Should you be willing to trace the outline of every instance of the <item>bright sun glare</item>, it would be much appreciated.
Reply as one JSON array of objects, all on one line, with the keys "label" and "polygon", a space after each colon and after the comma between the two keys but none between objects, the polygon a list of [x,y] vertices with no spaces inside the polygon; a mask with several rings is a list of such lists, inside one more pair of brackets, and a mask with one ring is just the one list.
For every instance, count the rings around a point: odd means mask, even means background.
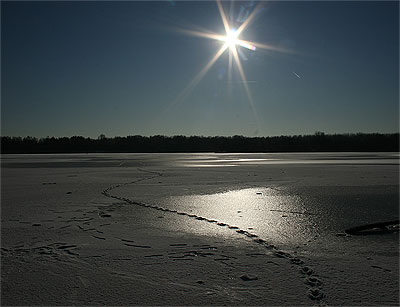
[{"label": "bright sun glare", "polygon": [[238,35],[238,32],[234,29],[232,29],[227,31],[227,34],[224,38],[224,40],[228,46],[232,49],[236,47],[234,46],[239,43],[237,39]]},{"label": "bright sun glare", "polygon": [[269,45],[252,42],[241,39],[239,37],[252,21],[259,10],[258,9],[263,3],[262,1],[247,17],[245,21],[243,21],[237,29],[232,27],[228,20],[229,19],[224,10],[222,5],[221,0],[216,1],[225,31],[225,35],[221,35],[216,33],[195,31],[184,29],[180,29],[180,31],[191,35],[216,40],[223,42],[223,44],[213,57],[209,61],[178,96],[174,103],[180,101],[189,94],[205,75],[207,72],[226,50],[229,52],[228,70],[228,83],[232,82],[232,64],[235,63],[241,79],[241,83],[245,91],[246,95],[257,125],[259,121],[252,96],[248,84],[239,56],[239,46],[255,52],[257,48],[268,50],[286,52],[286,50]]}]

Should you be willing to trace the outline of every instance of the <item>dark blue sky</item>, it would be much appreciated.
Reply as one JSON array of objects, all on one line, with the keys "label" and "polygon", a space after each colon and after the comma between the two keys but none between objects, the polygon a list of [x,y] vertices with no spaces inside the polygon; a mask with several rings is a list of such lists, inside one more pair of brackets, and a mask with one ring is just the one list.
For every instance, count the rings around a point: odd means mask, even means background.
[{"label": "dark blue sky", "polygon": [[[228,53],[224,53],[190,94],[177,104],[173,103],[181,92],[223,44],[222,42],[181,34],[175,28],[204,29],[224,35],[224,28],[215,2],[7,2],[1,1],[1,73],[2,135],[63,136],[81,135],[95,137],[102,133],[108,136],[140,134],[191,135],[261,135],[306,134],[321,131],[328,133],[361,132],[397,132],[399,128],[399,2],[265,2],[255,21],[249,25],[239,38],[291,49],[293,53],[241,49],[241,60],[259,121],[257,126],[239,75],[235,70],[230,84],[227,77]],[[232,16],[235,20],[242,13],[255,7],[243,2],[235,2]],[[224,6],[229,13],[229,2],[223,2]]]}]

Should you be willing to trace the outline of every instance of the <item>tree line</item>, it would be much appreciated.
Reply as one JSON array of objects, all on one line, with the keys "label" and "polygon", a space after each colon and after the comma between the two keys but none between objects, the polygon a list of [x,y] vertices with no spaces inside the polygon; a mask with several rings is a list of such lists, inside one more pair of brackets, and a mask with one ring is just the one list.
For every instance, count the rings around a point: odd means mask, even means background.
[{"label": "tree line", "polygon": [[385,134],[374,133],[338,134],[325,134],[321,131],[311,135],[277,136],[264,137],[226,136],[165,136],[161,135],[149,136],[136,135],[123,137],[106,137],[102,134],[96,139],[81,136],[36,138],[36,137],[17,137],[1,136],[1,153],[76,153],[99,152],[162,153],[203,152],[330,152],[359,151],[365,152],[378,151],[386,151],[399,152],[399,133]]}]

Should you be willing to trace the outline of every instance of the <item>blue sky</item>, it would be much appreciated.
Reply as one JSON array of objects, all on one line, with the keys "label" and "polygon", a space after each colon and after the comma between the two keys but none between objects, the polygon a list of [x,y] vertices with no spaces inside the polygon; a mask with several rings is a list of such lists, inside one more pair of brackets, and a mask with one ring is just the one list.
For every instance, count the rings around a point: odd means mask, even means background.
[{"label": "blue sky", "polygon": [[[21,136],[66,136],[79,135],[96,137],[100,134],[111,136],[166,134],[164,135],[241,135],[256,136],[307,134],[322,131],[329,133],[366,132],[399,132],[399,27],[398,2],[265,2],[254,20],[239,38],[292,50],[288,53],[258,49],[253,51],[240,47],[241,61],[253,100],[258,123],[251,108],[238,71],[234,69],[231,83],[228,78],[228,51],[223,54],[189,95],[174,104],[179,94],[220,48],[223,42],[183,34],[176,29],[202,29],[224,35],[224,28],[215,2],[194,1],[190,2],[1,2],[1,90],[2,135]],[[223,2],[224,10],[240,25],[238,15],[254,10],[258,2],[235,2],[231,11],[229,2]]]}]

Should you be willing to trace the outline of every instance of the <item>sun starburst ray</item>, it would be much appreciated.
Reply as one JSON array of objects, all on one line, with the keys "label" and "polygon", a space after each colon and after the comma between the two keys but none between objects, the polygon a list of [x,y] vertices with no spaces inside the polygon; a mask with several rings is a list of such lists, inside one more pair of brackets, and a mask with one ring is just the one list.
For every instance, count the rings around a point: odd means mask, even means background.
[{"label": "sun starburst ray", "polygon": [[241,46],[250,50],[254,51],[256,50],[256,46],[255,46],[251,44],[241,40],[237,40],[237,44]]},{"label": "sun starburst ray", "polygon": [[259,3],[252,11],[248,17],[243,21],[236,30],[233,26],[233,4],[231,1],[230,11],[230,15],[227,16],[220,0],[216,1],[218,9],[225,31],[225,36],[208,31],[200,31],[184,29],[179,29],[180,32],[194,36],[215,40],[223,42],[223,45],[210,60],[193,79],[179,95],[172,105],[184,100],[199,83],[214,64],[227,49],[228,51],[228,70],[227,74],[228,82],[228,93],[231,94],[233,81],[232,80],[233,68],[236,67],[239,73],[241,81],[235,81],[242,83],[244,90],[258,129],[259,129],[259,119],[256,110],[254,101],[240,60],[238,50],[243,56],[241,47],[254,51],[257,49],[286,53],[293,53],[293,51],[280,47],[244,40],[239,38],[243,31],[253,22],[263,3]]},{"label": "sun starburst ray", "polygon": [[176,100],[174,101],[172,105],[174,105],[180,102],[181,101],[190,94],[190,93],[197,85],[202,79],[208,71],[228,47],[225,43],[211,59],[203,68],[193,79],[187,86],[178,96]]},{"label": "sun starburst ray", "polygon": [[247,18],[239,27],[237,30],[239,36],[245,28],[252,22],[254,18],[259,11],[259,9],[263,6],[263,2],[260,2]]},{"label": "sun starburst ray", "polygon": [[274,46],[272,45],[263,44],[255,42],[239,39],[238,38],[237,42],[239,45],[244,46],[253,46],[251,47],[267,50],[274,51],[282,53],[295,53],[294,51],[286,48]]},{"label": "sun starburst ray", "polygon": [[225,40],[225,36],[210,32],[209,33],[192,30],[183,29],[181,28],[177,28],[176,31],[179,32],[190,35],[191,36],[195,36],[210,39],[216,40],[223,41]]},{"label": "sun starburst ray", "polygon": [[247,79],[245,75],[244,71],[239,58],[238,53],[236,49],[233,49],[232,51],[234,59],[240,75],[243,82],[242,83],[244,87],[248,100],[251,109],[256,122],[257,128],[258,130],[259,128],[259,119],[256,110],[254,102],[248,85]]},{"label": "sun starburst ray", "polygon": [[228,21],[223,8],[220,0],[217,0],[217,4],[219,12],[221,16],[226,33],[229,33],[230,29]]},{"label": "sun starburst ray", "polygon": [[229,50],[229,54],[228,67],[228,94],[230,95],[232,91],[232,67],[233,61],[232,54],[232,50]]}]

